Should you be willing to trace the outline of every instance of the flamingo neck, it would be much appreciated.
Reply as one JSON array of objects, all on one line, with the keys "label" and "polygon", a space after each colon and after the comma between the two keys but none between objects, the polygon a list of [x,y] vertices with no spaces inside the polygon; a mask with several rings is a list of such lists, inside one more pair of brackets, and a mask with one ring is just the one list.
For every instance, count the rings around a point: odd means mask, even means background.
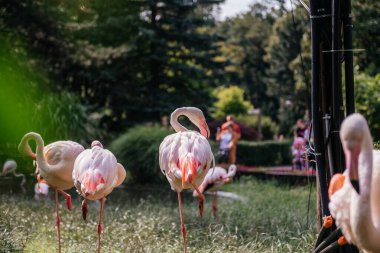
[{"label": "flamingo neck", "polygon": [[[48,165],[44,157],[43,150],[44,146],[44,142],[42,138],[39,134],[32,132],[30,132],[23,137],[19,146],[19,150],[36,159],[39,169],[43,169],[47,167],[48,167]],[[29,145],[29,140],[34,140],[36,143],[36,153],[34,154],[31,149]]]},{"label": "flamingo neck", "polygon": [[187,117],[191,120],[191,117],[189,117],[189,113],[185,110],[182,108],[178,108],[180,109],[176,109],[171,115],[170,123],[173,128],[176,132],[179,132],[188,131],[188,129],[180,124],[178,121],[179,116],[183,115]]},{"label": "flamingo neck", "polygon": [[375,226],[375,222],[374,218],[376,219],[372,213],[371,203],[372,173],[373,156],[372,153],[372,140],[368,131],[362,145],[362,150],[359,156],[359,173],[360,195],[353,191],[353,201],[351,201],[351,208],[352,216],[351,223],[355,234],[361,247],[365,249],[371,249],[371,251],[378,252],[380,251],[380,245],[378,239],[380,236],[380,230],[378,226]]}]

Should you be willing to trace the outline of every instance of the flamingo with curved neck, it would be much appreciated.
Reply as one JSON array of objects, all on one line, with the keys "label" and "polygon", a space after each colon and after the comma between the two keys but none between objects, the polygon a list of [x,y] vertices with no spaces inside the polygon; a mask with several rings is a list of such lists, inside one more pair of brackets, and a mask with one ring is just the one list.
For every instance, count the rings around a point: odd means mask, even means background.
[{"label": "flamingo with curved neck", "polygon": [[[228,173],[224,168],[220,167],[215,167],[214,170],[209,170],[204,180],[199,188],[199,189],[202,193],[206,191],[211,192],[213,193],[212,208],[215,221],[218,222],[217,203],[218,191],[226,184],[231,182],[237,171],[237,168],[235,164],[231,164],[228,169]],[[198,196],[198,193],[194,190],[193,195],[194,197]]]},{"label": "flamingo with curved neck", "polygon": [[346,239],[359,247],[366,252],[371,253],[380,252],[380,229],[379,225],[380,221],[379,211],[380,207],[379,197],[380,185],[380,158],[377,151],[373,153],[372,146],[372,140],[367,122],[363,116],[356,113],[347,117],[342,124],[340,134],[341,139],[346,158],[346,170],[344,174],[345,179],[342,188],[332,194],[329,206],[331,213],[336,220],[337,225],[341,227]]},{"label": "flamingo with curved neck", "polygon": [[[58,199],[58,192],[62,194],[65,197],[68,210],[72,208],[71,196],[63,191],[71,188],[75,185],[72,179],[72,173],[76,157],[84,150],[84,146],[72,141],[57,141],[45,146],[42,137],[37,133],[31,132],[24,135],[20,143],[18,148],[21,153],[27,155],[36,160],[37,168],[37,176],[39,183],[42,178],[47,181],[48,185],[55,190],[56,210],[57,215],[56,217],[56,221],[58,233],[58,252],[61,252],[60,237],[60,221]],[[36,151],[34,154],[29,145],[29,141],[32,140],[36,142]]]},{"label": "flamingo with curved neck", "polygon": [[25,190],[24,186],[26,182],[26,180],[25,175],[21,173],[16,173],[17,165],[16,161],[12,160],[7,160],[3,165],[2,176],[5,176],[10,173],[14,176],[17,177],[21,177],[22,179],[21,184],[20,182],[21,189],[22,187],[23,192],[25,192]]},{"label": "flamingo with curved neck", "polygon": [[[182,233],[184,244],[184,252],[186,252],[186,231],[182,211],[181,190],[193,188],[199,195],[199,212],[202,217],[203,212],[204,196],[199,188],[209,169],[215,165],[214,158],[210,145],[206,139],[209,135],[209,130],[204,115],[200,109],[193,107],[183,107],[175,110],[171,115],[170,123],[176,132],[166,137],[161,144],[159,148],[159,162],[162,173],[165,175],[171,186],[172,190],[177,191],[181,219]],[[178,122],[178,117],[182,115],[185,116],[194,124],[199,128],[200,132],[190,131]]]}]

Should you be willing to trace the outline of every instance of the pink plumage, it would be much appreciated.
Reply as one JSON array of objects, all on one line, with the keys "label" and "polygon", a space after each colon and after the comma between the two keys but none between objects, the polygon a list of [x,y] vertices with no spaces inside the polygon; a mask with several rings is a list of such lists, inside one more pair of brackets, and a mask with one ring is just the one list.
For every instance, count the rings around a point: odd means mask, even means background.
[{"label": "pink plumage", "polygon": [[[210,145],[206,139],[209,135],[209,129],[207,125],[202,111],[194,107],[183,107],[175,110],[171,115],[170,123],[177,133],[172,134],[166,137],[161,144],[159,150],[159,160],[161,171],[166,177],[170,184],[172,189],[177,192],[180,210],[182,230],[184,245],[184,252],[186,252],[186,232],[182,212],[182,204],[180,192],[184,189],[191,188],[199,192],[199,211],[201,216],[203,213],[203,207],[204,197],[198,188],[203,181],[210,167],[214,167],[214,157]],[[200,129],[200,133],[195,131],[190,131],[178,123],[178,118],[181,114],[185,116]]]}]

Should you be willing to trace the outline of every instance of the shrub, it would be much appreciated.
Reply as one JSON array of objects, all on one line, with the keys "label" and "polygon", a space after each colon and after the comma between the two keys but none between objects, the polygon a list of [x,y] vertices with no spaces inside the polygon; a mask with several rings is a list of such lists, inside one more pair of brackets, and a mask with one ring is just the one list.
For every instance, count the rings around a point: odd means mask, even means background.
[{"label": "shrub", "polygon": [[238,115],[242,115],[246,114],[247,110],[254,108],[250,101],[244,99],[244,89],[237,86],[231,86],[229,87],[221,87],[217,88],[214,92],[214,96],[215,96],[217,100],[213,106],[215,110],[212,114],[214,118],[220,118],[224,117],[229,114]]},{"label": "shrub", "polygon": [[[279,129],[278,125],[273,121],[272,121],[270,117],[261,115],[261,130],[262,138],[265,140],[269,140],[273,139],[273,136],[278,133]],[[258,130],[258,118],[255,114],[254,116],[248,115],[244,115],[246,116],[240,116],[236,118],[236,121],[240,122],[256,130]]]},{"label": "shrub", "polygon": [[160,183],[166,181],[165,177],[161,172],[159,167],[158,158],[159,146],[165,137],[173,132],[166,128],[158,127],[138,126],[131,129],[127,132],[119,137],[110,144],[109,148],[116,156],[119,162],[123,164],[127,172],[127,181],[140,184],[151,183]]},{"label": "shrub", "polygon": [[291,156],[291,141],[284,141],[280,142],[276,141],[249,142],[245,141],[241,141],[238,143],[237,154],[237,163],[252,166],[273,166],[291,164],[292,157]]}]

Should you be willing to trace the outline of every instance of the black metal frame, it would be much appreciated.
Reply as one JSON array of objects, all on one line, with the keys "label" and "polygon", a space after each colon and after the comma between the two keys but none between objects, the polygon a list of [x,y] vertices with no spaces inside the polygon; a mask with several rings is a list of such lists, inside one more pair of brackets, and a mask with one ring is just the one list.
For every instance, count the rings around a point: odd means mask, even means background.
[{"label": "black metal frame", "polygon": [[[319,222],[322,223],[323,217],[331,215],[328,208],[328,186],[331,176],[336,173],[344,171],[344,158],[339,137],[339,131],[341,123],[345,117],[355,111],[354,94],[353,67],[352,34],[351,0],[310,0],[311,38],[312,64],[312,75],[311,104],[314,146],[315,157],[316,155],[319,198],[319,208],[320,206]],[[326,251],[328,246],[326,242],[330,237],[338,233],[334,225],[328,232],[324,231],[319,237],[319,241],[324,241],[326,245],[322,245],[317,243],[315,252],[358,252],[357,248],[351,245],[336,247],[330,247],[332,250]],[[345,73],[345,107],[343,103],[342,70],[342,59],[344,59]]]}]

